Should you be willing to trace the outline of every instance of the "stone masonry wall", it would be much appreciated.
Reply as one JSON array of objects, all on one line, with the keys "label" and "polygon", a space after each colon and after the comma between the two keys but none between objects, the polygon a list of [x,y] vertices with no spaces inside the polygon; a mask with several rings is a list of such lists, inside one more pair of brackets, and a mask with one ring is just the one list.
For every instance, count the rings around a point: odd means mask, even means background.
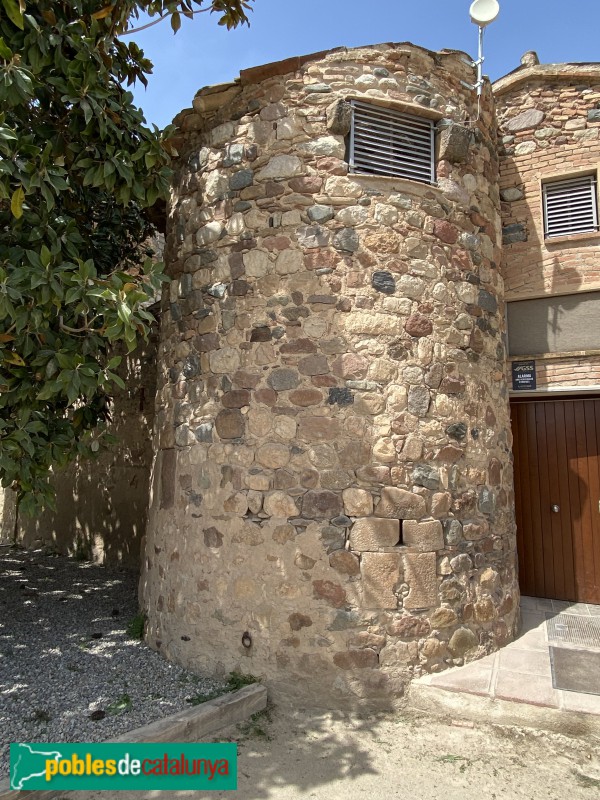
[{"label": "stone masonry wall", "polygon": [[[140,566],[140,548],[147,521],[152,453],[151,433],[153,428],[156,385],[156,358],[157,336],[153,335],[150,341],[124,357],[118,371],[126,385],[125,390],[117,389],[114,396],[108,432],[116,437],[118,443],[100,453],[96,459],[73,463],[55,475],[56,511],[47,509],[33,518],[20,514],[16,531],[14,527],[14,501],[4,508],[7,524],[0,527],[10,529],[10,540],[15,536],[18,544],[27,548],[47,547],[58,553],[71,555],[107,565],[139,570]],[[6,489],[7,498],[13,492]],[[2,517],[2,506],[0,502],[0,521]]]},{"label": "stone masonry wall", "polygon": [[[500,191],[502,202],[503,237],[503,269],[507,301],[596,290],[600,289],[600,234],[582,234],[544,240],[542,196],[542,183],[545,179],[566,177],[597,169],[600,162],[600,65],[537,65],[517,70],[496,83],[494,88],[500,135]],[[600,385],[600,353],[580,352],[560,357],[536,357],[538,388]]]},{"label": "stone masonry wall", "polygon": [[[413,676],[458,664],[505,644],[513,635],[518,603],[503,324],[503,282],[499,274],[500,228],[494,117],[487,86],[479,122],[475,95],[460,83],[475,78],[462,53],[428,51],[406,44],[336,51],[249,70],[236,83],[204,90],[178,119],[180,161],[166,242],[172,293],[164,299],[155,445],[157,453],[141,590],[149,620],[148,640],[171,660],[217,673],[237,669],[266,678],[275,696],[326,705],[393,704]],[[439,120],[436,187],[401,179],[348,175],[345,140],[349,124],[347,100],[354,96]]]}]

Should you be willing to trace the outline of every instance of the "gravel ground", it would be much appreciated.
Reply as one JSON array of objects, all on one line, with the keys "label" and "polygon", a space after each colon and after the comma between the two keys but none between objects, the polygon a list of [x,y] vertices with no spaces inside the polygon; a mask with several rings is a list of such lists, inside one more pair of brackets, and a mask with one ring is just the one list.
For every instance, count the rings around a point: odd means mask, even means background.
[{"label": "gravel ground", "polygon": [[136,574],[110,569],[64,557],[0,547],[0,777],[8,775],[9,742],[51,742],[103,741],[190,706],[185,699],[222,690],[222,684],[191,673],[166,661],[140,641],[130,639],[126,632],[127,625],[138,612]]}]

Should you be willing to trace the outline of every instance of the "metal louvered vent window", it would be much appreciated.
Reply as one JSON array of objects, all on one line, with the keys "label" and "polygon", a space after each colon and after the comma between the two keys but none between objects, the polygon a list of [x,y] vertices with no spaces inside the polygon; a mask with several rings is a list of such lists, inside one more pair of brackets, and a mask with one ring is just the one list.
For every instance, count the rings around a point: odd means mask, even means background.
[{"label": "metal louvered vent window", "polygon": [[543,185],[544,225],[544,234],[546,238],[598,231],[597,181],[595,175],[587,175],[573,178],[545,183]]},{"label": "metal louvered vent window", "polygon": [[351,172],[400,177],[431,184],[435,182],[434,143],[434,126],[431,120],[407,114],[391,109],[358,101],[351,101],[353,112],[352,124],[350,136],[350,151],[349,160]]}]

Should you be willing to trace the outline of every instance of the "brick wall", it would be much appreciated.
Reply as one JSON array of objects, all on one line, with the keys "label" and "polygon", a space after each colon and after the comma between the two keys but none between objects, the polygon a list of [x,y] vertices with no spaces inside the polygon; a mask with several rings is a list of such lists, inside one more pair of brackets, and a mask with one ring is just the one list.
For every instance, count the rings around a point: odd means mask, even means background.
[{"label": "brick wall", "polygon": [[[574,387],[574,389],[595,386],[600,386],[600,354],[594,355],[579,354],[581,355],[560,355],[553,357],[536,358],[536,379],[537,389]],[[513,358],[508,365],[508,373],[509,386],[511,379],[511,362],[521,360],[520,358]]]},{"label": "brick wall", "polygon": [[[600,158],[600,66],[583,68],[576,65],[561,65],[561,69],[550,70],[545,65],[518,71],[497,82],[494,86],[500,131],[500,183],[504,239],[503,264],[507,300],[592,290],[600,287],[600,236],[586,234],[544,242],[541,183],[547,178],[560,177],[597,169]],[[530,77],[522,84],[524,74]]]},{"label": "brick wall", "polygon": [[[596,290],[600,287],[600,235],[596,233],[544,239],[542,196],[542,182],[548,179],[566,177],[596,170],[600,162],[600,67],[596,65],[564,65],[522,67],[494,84],[499,127],[500,179],[501,211],[503,228],[503,252],[502,265],[507,301]],[[579,353],[536,358],[537,390],[551,387],[582,387],[600,384],[600,356],[593,354]]]}]

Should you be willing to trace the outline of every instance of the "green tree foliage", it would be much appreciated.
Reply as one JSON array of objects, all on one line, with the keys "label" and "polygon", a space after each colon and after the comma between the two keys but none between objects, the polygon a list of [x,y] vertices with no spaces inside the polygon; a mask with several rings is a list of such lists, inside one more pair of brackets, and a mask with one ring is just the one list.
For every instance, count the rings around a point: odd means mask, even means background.
[{"label": "green tree foliage", "polygon": [[220,23],[230,28],[246,21],[247,0],[209,0],[203,9],[199,0],[0,0],[0,480],[17,490],[22,508],[30,511],[43,502],[52,503],[51,469],[95,452],[101,445],[112,391],[123,383],[115,372],[120,359],[112,354],[117,344],[133,350],[139,337],[146,337],[153,319],[146,307],[163,282],[162,265],[151,258],[146,244],[154,231],[147,210],[167,194],[170,178],[169,130],[149,129],[128,88],[136,79],[146,84],[152,66],[135,42],[119,38],[145,14],[155,17],[169,16],[173,30],[199,10],[216,11]]}]

